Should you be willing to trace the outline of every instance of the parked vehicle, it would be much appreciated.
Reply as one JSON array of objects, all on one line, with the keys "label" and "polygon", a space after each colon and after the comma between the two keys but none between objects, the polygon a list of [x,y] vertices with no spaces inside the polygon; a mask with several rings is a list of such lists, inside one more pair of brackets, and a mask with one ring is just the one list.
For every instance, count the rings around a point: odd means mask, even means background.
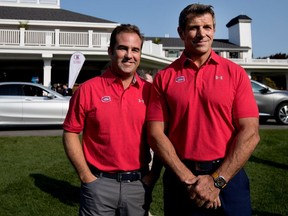
[{"label": "parked vehicle", "polygon": [[265,121],[272,118],[276,120],[279,124],[283,124],[288,125],[288,91],[284,90],[278,90],[274,89],[256,81],[252,80],[251,81],[251,82],[254,94],[259,110],[260,115],[260,119],[261,121]]},{"label": "parked vehicle", "polygon": [[69,102],[70,97],[65,97],[58,93],[40,84],[35,83],[23,82],[0,82],[0,126],[19,125],[61,125],[64,121],[64,119],[68,110]]}]

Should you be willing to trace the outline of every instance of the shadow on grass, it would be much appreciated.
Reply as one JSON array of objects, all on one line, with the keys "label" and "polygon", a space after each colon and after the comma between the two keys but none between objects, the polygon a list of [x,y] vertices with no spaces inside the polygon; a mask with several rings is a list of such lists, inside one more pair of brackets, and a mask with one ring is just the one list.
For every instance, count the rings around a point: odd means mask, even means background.
[{"label": "shadow on grass", "polygon": [[255,212],[253,209],[252,215],[255,216],[284,216],[281,214],[275,214],[267,212],[259,211],[255,210]]},{"label": "shadow on grass", "polygon": [[55,198],[59,199],[62,203],[72,206],[74,206],[79,203],[80,189],[81,188],[72,185],[68,182],[60,180],[55,179],[44,175],[42,174],[30,174],[30,177],[34,178],[34,185],[43,191],[50,194]]},{"label": "shadow on grass", "polygon": [[272,161],[266,160],[259,158],[256,157],[252,155],[249,160],[251,162],[259,163],[270,166],[281,169],[286,170],[288,170],[288,165],[284,164],[277,163]]}]

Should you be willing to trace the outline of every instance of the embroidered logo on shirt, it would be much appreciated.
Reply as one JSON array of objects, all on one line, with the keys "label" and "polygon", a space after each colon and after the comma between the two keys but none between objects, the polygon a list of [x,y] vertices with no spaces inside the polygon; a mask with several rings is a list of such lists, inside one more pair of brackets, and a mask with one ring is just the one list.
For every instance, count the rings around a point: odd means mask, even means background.
[{"label": "embroidered logo on shirt", "polygon": [[183,76],[178,76],[180,77],[176,77],[175,81],[178,83],[185,82],[185,77]]},{"label": "embroidered logo on shirt", "polygon": [[111,97],[109,96],[103,96],[101,99],[102,102],[105,103],[111,102]]},{"label": "embroidered logo on shirt", "polygon": [[221,79],[219,80],[223,80],[223,76],[217,76],[216,74],[215,78],[216,80]]}]

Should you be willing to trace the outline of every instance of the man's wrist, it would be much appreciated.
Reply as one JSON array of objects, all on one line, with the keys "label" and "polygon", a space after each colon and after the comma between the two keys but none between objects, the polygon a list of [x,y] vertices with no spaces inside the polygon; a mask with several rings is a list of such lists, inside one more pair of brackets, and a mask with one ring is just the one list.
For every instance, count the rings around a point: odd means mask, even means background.
[{"label": "man's wrist", "polygon": [[221,176],[216,172],[215,172],[211,175],[214,181],[214,186],[219,189],[224,189],[222,188],[226,187],[227,183],[226,179],[222,176]]}]

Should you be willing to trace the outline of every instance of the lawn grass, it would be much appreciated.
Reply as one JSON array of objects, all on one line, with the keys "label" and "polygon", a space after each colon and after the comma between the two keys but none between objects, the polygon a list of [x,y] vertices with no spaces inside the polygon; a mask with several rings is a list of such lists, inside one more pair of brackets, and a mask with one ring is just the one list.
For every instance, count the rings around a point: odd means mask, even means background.
[{"label": "lawn grass", "polygon": [[254,211],[254,215],[267,216],[288,216],[288,141],[288,130],[261,130],[260,133],[261,137],[261,141],[247,164],[245,168],[250,178],[251,190],[252,204]]},{"label": "lawn grass", "polygon": [[[60,136],[50,137],[0,137],[0,147],[1,151],[0,162],[0,215],[7,216],[68,216],[77,215],[78,211],[79,191],[79,180],[65,154]],[[288,130],[260,130],[261,141],[253,155],[245,167],[251,181],[251,191],[253,211],[253,215],[258,216],[283,216],[288,215],[288,171]],[[163,216],[162,187],[161,178],[157,183],[153,193],[153,202],[151,207],[151,211],[154,216]]]}]

